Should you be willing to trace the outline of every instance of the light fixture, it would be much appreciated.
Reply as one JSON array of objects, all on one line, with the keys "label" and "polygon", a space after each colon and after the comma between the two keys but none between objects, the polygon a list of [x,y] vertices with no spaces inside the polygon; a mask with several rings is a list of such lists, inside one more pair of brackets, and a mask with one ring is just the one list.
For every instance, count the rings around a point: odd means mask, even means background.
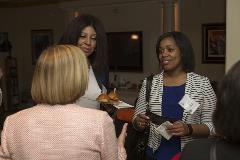
[{"label": "light fixture", "polygon": [[136,34],[132,34],[131,37],[131,39],[135,40],[139,39],[139,36]]}]

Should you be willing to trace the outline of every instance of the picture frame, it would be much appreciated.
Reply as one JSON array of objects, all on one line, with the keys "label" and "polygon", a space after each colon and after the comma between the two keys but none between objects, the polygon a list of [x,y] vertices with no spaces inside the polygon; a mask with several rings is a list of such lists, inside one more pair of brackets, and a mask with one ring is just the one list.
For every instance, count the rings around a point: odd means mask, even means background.
[{"label": "picture frame", "polygon": [[36,64],[36,62],[42,51],[48,47],[49,46],[53,44],[53,30],[51,29],[42,29],[40,30],[31,30],[31,40],[32,56],[32,64]]},{"label": "picture frame", "polygon": [[202,61],[204,63],[225,63],[226,49],[226,24],[224,23],[205,23],[207,24],[202,24],[202,44],[203,48]]}]

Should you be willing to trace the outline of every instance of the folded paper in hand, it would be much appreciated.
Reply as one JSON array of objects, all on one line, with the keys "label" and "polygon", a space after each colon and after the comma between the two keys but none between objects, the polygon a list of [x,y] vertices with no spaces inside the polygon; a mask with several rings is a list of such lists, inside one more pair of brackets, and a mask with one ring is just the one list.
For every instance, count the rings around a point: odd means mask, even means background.
[{"label": "folded paper in hand", "polygon": [[168,125],[172,125],[172,123],[168,121],[167,121],[163,123],[158,127],[156,129],[160,135],[161,134],[165,139],[169,140],[172,136],[172,134],[168,133],[166,130]]}]

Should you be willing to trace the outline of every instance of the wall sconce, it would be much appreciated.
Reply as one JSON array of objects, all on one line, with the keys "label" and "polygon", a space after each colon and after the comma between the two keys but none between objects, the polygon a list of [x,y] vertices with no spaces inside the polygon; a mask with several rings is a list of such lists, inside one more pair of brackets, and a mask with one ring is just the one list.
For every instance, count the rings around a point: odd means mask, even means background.
[{"label": "wall sconce", "polygon": [[79,11],[74,11],[74,18],[78,17],[80,15]]},{"label": "wall sconce", "polygon": [[136,40],[139,39],[138,35],[134,34],[132,34],[131,37],[132,40]]}]

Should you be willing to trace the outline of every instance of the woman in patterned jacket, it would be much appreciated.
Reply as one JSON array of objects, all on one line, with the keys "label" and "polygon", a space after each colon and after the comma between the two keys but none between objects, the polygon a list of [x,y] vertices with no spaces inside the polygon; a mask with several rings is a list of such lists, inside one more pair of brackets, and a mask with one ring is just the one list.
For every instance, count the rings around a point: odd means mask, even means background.
[{"label": "woman in patterned jacket", "polygon": [[190,40],[183,33],[174,31],[165,33],[159,37],[156,46],[156,53],[163,71],[153,77],[153,78],[149,101],[150,111],[158,115],[173,119],[176,121],[171,123],[163,123],[161,126],[150,123],[150,118],[145,115],[146,109],[145,93],[146,91],[146,79],[143,83],[136,106],[133,122],[134,127],[138,130],[144,130],[145,127],[150,124],[150,132],[148,146],[146,150],[146,154],[149,159],[164,160],[170,160],[175,155],[180,152],[184,145],[195,137],[206,137],[212,134],[214,131],[212,123],[212,115],[216,102],[216,96],[208,78],[197,74],[193,72],[195,65],[193,49]]}]

